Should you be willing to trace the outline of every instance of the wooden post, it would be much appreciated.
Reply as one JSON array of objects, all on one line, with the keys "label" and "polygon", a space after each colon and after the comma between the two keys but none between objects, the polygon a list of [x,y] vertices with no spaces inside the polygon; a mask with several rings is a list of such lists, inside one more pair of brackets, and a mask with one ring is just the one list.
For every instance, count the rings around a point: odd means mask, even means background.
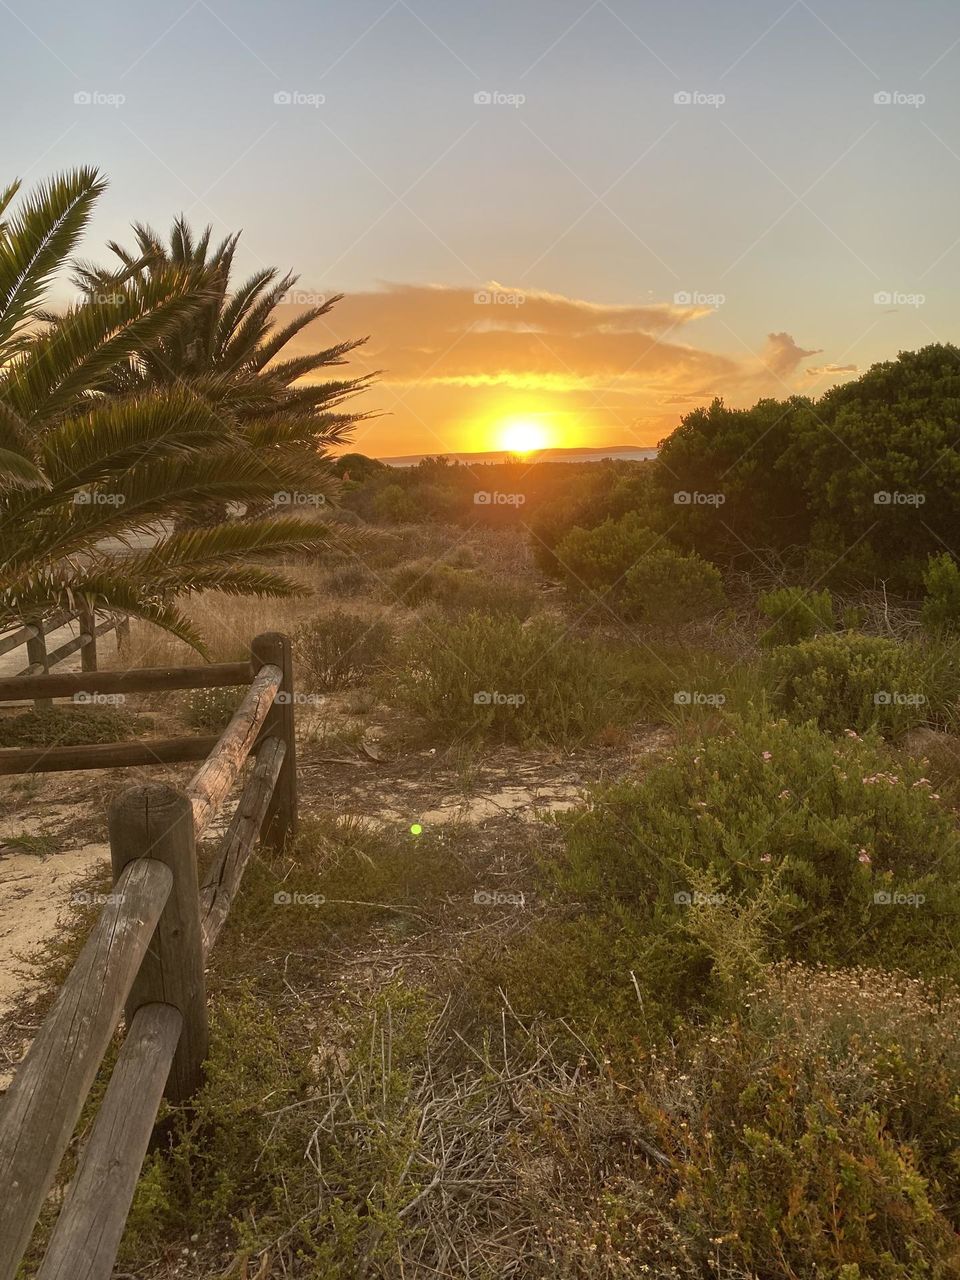
[{"label": "wooden post", "polygon": [[183,1028],[166,1087],[166,1096],[175,1103],[190,1098],[200,1086],[208,1045],[208,1032],[193,813],[189,799],[175,788],[160,784],[145,784],[124,790],[109,807],[108,826],[114,877],[133,859],[146,856],[168,865],[174,876],[173,888],[155,932],[152,945],[139,970],[125,1008],[128,1027],[139,1007],[153,1002],[173,1005],[183,1016]]},{"label": "wooden post", "polygon": [[95,613],[92,608],[85,604],[80,607],[78,616],[80,636],[89,635],[90,639],[89,643],[82,645],[80,650],[81,660],[81,670],[85,672],[97,670],[97,635]]},{"label": "wooden post", "polygon": [[[38,665],[42,669],[34,674],[48,674],[49,666],[44,629],[44,623],[42,618],[31,620],[27,623],[34,629],[34,633],[26,642],[28,665],[31,669]],[[36,709],[52,707],[52,698],[36,698],[33,703]]]},{"label": "wooden post", "polygon": [[282,633],[270,632],[258,635],[251,643],[252,667],[254,676],[263,665],[274,664],[280,667],[283,677],[272,707],[260,732],[260,743],[272,737],[280,738],[285,744],[284,758],[262,828],[261,838],[264,845],[278,851],[282,849],[286,839],[297,834],[298,822],[294,688],[293,681],[292,648],[290,638]]},{"label": "wooden post", "polygon": [[118,655],[124,650],[129,641],[130,631],[130,620],[128,615],[117,621],[116,625],[117,649]]}]

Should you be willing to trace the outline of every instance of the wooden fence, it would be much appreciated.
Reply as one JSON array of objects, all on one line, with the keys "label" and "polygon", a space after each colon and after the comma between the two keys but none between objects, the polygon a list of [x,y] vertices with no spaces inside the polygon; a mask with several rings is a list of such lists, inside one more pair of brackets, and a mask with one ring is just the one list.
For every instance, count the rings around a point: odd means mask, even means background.
[{"label": "wooden fence", "polygon": [[[62,610],[44,619],[40,618],[24,624],[0,638],[0,656],[20,647],[26,646],[27,666],[17,675],[28,676],[44,674],[79,650],[81,657],[81,668],[85,673],[98,671],[97,638],[116,629],[118,649],[129,636],[129,618],[110,616],[98,624],[94,610],[85,607],[75,611]],[[79,622],[78,634],[52,651],[47,650],[46,637],[73,621]],[[48,703],[48,698],[36,698],[37,705]]]},{"label": "wooden fence", "polygon": [[[252,641],[250,662],[98,673],[92,679],[100,692],[136,692],[250,684],[242,703],[219,739],[170,739],[160,744],[114,744],[43,751],[5,751],[0,771],[8,773],[197,759],[202,744],[204,762],[185,789],[151,783],[125,789],[112,803],[107,816],[114,883],[95,926],[10,1086],[0,1112],[0,1280],[13,1279],[123,1010],[127,1033],[37,1274],[37,1280],[108,1280],[163,1094],[176,1104],[192,1097],[201,1082],[208,1041],[204,968],[258,838],[276,848],[297,828],[297,808],[292,661],[289,637],[269,632]],[[198,885],[196,843],[217,813],[252,751],[256,761],[203,885]],[[62,696],[95,686],[83,673],[0,679],[0,697]]]}]

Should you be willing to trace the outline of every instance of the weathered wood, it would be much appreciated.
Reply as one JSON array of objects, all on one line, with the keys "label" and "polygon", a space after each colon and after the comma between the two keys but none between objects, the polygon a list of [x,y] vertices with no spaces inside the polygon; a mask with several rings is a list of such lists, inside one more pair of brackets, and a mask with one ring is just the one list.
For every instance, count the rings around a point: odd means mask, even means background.
[{"label": "weathered wood", "polygon": [[[80,649],[82,659],[88,648],[92,646],[95,650],[95,639],[113,628],[112,622],[105,622],[94,628],[93,633],[87,633],[81,629],[80,633],[54,650],[47,653],[46,658],[47,668],[53,667]],[[19,672],[16,678],[40,678],[42,673],[35,671],[31,666]],[[83,671],[88,669],[82,666]]]},{"label": "weathered wood", "polygon": [[43,676],[14,676],[0,679],[0,702],[31,698],[39,695],[53,697],[71,697],[78,692],[111,693],[152,692],[250,684],[251,667],[246,661],[193,666],[154,668],[133,668],[125,670],[103,670],[93,673],[54,673]]},{"label": "weathered wood", "polygon": [[130,621],[129,616],[123,616],[117,620],[116,626],[117,636],[117,650],[119,654],[129,642],[130,634]]},{"label": "weathered wood", "polygon": [[[33,632],[26,642],[26,649],[29,669],[41,671],[45,674],[49,669],[49,664],[42,618],[30,624]],[[51,698],[47,696],[34,696],[34,704],[37,709],[52,706]]]},{"label": "weathered wood", "polygon": [[188,797],[176,788],[159,784],[145,784],[127,789],[113,800],[108,813],[108,827],[114,875],[117,879],[131,860],[147,857],[166,863],[173,874],[174,884],[154,935],[153,943],[133,984],[126,1007],[128,1026],[140,1006],[156,1002],[174,1005],[183,1015],[184,1025],[167,1084],[166,1095],[177,1103],[190,1097],[200,1085],[208,1041],[206,998],[199,912],[198,882],[192,808]]},{"label": "weathered wood", "polygon": [[205,958],[209,954],[226,919],[250,856],[255,846],[285,754],[285,744],[281,739],[271,738],[262,743],[257,754],[256,765],[247,782],[237,807],[200,894],[201,925]]},{"label": "weathered wood", "polygon": [[0,1130],[0,1280],[12,1280],[60,1160],[76,1124],[126,998],[133,987],[174,882],[170,869],[151,857],[143,857],[118,878],[112,894],[2,1101]]},{"label": "weathered wood", "polygon": [[102,631],[98,630],[95,613],[89,606],[85,605],[78,611],[80,638],[89,637],[89,641],[81,647],[81,670],[85,672],[96,671],[98,666],[96,641],[99,634],[104,634],[115,626],[114,620],[110,620],[102,625]]},{"label": "weathered wood", "polygon": [[140,1006],[133,1018],[39,1270],[36,1280],[109,1280],[166,1081],[183,1025],[182,1013],[171,1005],[154,1003]]},{"label": "weathered wood", "polygon": [[186,788],[193,807],[196,834],[198,839],[217,812],[232,787],[274,704],[274,698],[281,685],[282,672],[279,666],[266,664],[257,672],[244,699],[205,762]]},{"label": "weathered wood", "polygon": [[0,748],[0,775],[138,766],[199,760],[207,757],[219,740],[213,735],[151,740],[45,748]]},{"label": "weathered wood", "polygon": [[251,645],[252,662],[257,669],[263,664],[272,664],[281,668],[282,678],[279,691],[261,733],[261,738],[278,737],[284,741],[286,749],[283,762],[263,825],[262,838],[265,844],[276,850],[281,849],[288,837],[296,835],[298,819],[295,726],[295,699],[291,642],[289,637],[280,633],[270,632],[256,636]]},{"label": "weathered wood", "polygon": [[[27,641],[40,633],[40,628],[36,625],[27,624],[0,639],[0,656],[27,643]],[[65,625],[76,617],[76,613],[66,610],[59,610],[43,622],[42,631],[45,636]]]}]

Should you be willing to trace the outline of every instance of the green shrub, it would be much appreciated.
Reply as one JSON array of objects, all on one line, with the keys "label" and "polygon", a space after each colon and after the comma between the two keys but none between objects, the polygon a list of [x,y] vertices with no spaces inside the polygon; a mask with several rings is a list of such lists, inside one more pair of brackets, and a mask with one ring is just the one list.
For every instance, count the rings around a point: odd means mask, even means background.
[{"label": "green shrub", "polygon": [[921,619],[925,628],[931,632],[955,632],[960,630],[960,570],[955,559],[945,552],[929,558],[923,579],[926,594],[921,611]]},{"label": "green shrub", "polygon": [[[783,957],[832,964],[882,964],[928,973],[958,968],[951,940],[958,921],[959,840],[950,814],[913,763],[893,758],[878,737],[830,739],[811,724],[768,723],[758,717],[731,723],[729,733],[683,748],[639,781],[622,781],[596,794],[589,808],[557,818],[565,836],[565,851],[547,866],[550,883],[569,909],[511,956],[498,958],[498,972],[518,1013],[541,1010],[603,1027],[609,1036],[623,1040],[741,997],[742,982],[754,979],[764,963]],[[919,906],[873,900],[876,894],[923,896]]]},{"label": "green shrub", "polygon": [[392,573],[389,585],[393,596],[412,608],[429,601],[452,613],[472,612],[511,615],[524,620],[530,615],[535,599],[533,590],[524,584],[506,579],[496,579],[484,572],[443,562],[422,560],[405,564]]},{"label": "green shrub", "polygon": [[388,659],[395,645],[392,629],[382,620],[371,621],[359,615],[337,610],[329,614],[319,616],[298,628],[293,635],[294,656],[298,683],[305,688],[320,690],[337,689],[356,682],[378,670]]},{"label": "green shrub", "polygon": [[597,645],[575,639],[559,624],[538,617],[524,626],[516,617],[473,613],[450,620],[432,615],[407,638],[397,670],[392,674],[388,693],[419,718],[431,732],[447,737],[570,743],[588,739],[609,723],[621,722],[631,711],[621,687],[623,674],[613,656]]},{"label": "green shrub", "polygon": [[56,706],[37,709],[10,716],[0,716],[0,747],[45,747],[81,745],[129,740],[144,729],[152,727],[151,721],[121,707],[84,705],[74,707]]},{"label": "green shrub", "polygon": [[761,644],[770,647],[796,643],[833,630],[833,601],[830,591],[825,589],[819,592],[811,591],[801,587],[787,587],[761,594],[758,600],[759,611],[771,622],[761,636]]},{"label": "green shrub", "polygon": [[572,589],[581,593],[602,595],[616,587],[640,558],[663,541],[659,535],[646,526],[638,513],[631,512],[618,519],[609,519],[594,528],[574,528],[561,539],[556,549],[556,555]]},{"label": "green shrub", "polygon": [[685,555],[665,548],[659,548],[643,555],[627,573],[616,598],[625,616],[650,624],[677,627],[707,618],[723,607],[725,600],[721,574],[715,567],[694,554]]},{"label": "green shrub", "polygon": [[376,518],[388,523],[417,523],[422,517],[422,512],[406,487],[394,483],[386,486],[377,493],[373,501],[373,511]]},{"label": "green shrub", "polygon": [[766,667],[775,704],[796,721],[813,720],[823,729],[837,734],[846,729],[862,730],[874,725],[889,735],[919,724],[950,703],[956,694],[955,674],[943,666],[935,675],[928,658],[918,646],[904,645],[887,638],[847,633],[824,636],[775,649],[767,658]]},{"label": "green shrub", "polygon": [[185,696],[185,719],[191,727],[207,733],[220,732],[225,728],[245,695],[245,688],[229,687],[190,690]]}]

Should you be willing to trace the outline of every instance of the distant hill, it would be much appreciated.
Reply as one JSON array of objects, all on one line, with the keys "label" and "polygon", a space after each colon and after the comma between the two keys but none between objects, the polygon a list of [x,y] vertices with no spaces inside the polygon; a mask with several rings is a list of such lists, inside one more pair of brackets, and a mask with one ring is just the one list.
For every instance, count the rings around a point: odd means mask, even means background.
[{"label": "distant hill", "polygon": [[[643,461],[654,458],[658,451],[654,448],[641,448],[633,446],[614,446],[605,448],[552,448],[536,451],[526,456],[531,461],[554,461],[587,462],[611,459]],[[488,451],[490,452],[430,454],[384,457],[378,460],[388,465],[399,467],[418,465],[425,457],[444,457],[456,462],[487,463],[498,463],[516,456],[508,451]]]}]

